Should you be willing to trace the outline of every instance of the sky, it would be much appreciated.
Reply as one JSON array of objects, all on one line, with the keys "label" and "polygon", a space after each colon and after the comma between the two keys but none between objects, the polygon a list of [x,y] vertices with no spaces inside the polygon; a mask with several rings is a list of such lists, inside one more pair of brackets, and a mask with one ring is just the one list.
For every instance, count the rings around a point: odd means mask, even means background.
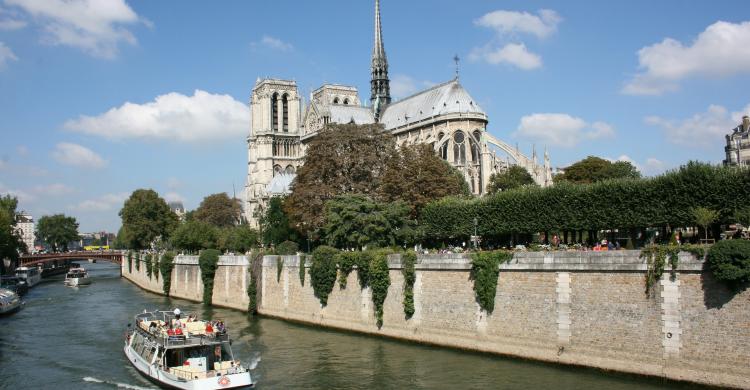
[{"label": "sky", "polygon": [[[357,86],[362,101],[369,100],[369,67],[373,41],[373,0],[263,1],[0,0],[0,193],[18,196],[20,208],[38,217],[59,213],[77,217],[81,232],[117,231],[121,223],[118,213],[129,194],[137,188],[152,188],[167,200],[181,200],[187,209],[195,209],[206,195],[221,192],[242,194],[247,174],[247,136],[250,130],[248,101],[256,78],[270,77],[295,80],[303,96],[326,82]],[[389,63],[392,95],[397,99],[453,78],[458,54],[460,81],[489,116],[488,132],[529,154],[534,146],[540,156],[547,148],[553,167],[563,167],[590,155],[631,162],[646,176],[656,175],[692,160],[721,163],[725,136],[750,112],[750,20],[746,1],[593,1],[381,0],[383,38]]]}]

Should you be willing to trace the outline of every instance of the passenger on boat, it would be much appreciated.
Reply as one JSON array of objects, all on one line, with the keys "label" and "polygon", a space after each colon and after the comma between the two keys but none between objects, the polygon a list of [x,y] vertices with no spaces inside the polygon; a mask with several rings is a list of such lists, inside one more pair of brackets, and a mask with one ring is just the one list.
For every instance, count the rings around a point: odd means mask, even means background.
[{"label": "passenger on boat", "polygon": [[158,326],[158,325],[155,321],[151,321],[149,327],[149,331],[150,333],[154,333],[156,330]]},{"label": "passenger on boat", "polygon": [[214,330],[212,325],[211,322],[207,322],[206,328],[205,329],[205,333],[211,335],[213,335]]}]

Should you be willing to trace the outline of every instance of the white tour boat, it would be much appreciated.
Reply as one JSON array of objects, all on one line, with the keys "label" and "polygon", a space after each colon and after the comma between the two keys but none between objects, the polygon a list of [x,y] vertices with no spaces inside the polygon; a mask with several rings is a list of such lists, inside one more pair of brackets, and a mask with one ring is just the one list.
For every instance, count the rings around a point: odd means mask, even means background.
[{"label": "white tour boat", "polygon": [[23,304],[18,295],[14,292],[10,290],[4,289],[0,289],[0,315],[14,312],[18,310]]},{"label": "white tour boat", "polygon": [[[129,361],[138,371],[152,381],[163,387],[179,389],[227,389],[250,388],[254,386],[248,369],[240,364],[240,360],[235,360],[230,347],[231,343],[223,325],[201,320],[192,320],[180,319],[180,312],[178,308],[174,311],[163,311],[145,312],[135,316],[135,326],[129,325],[124,350]],[[174,332],[178,327],[180,332]]]},{"label": "white tour boat", "polygon": [[65,285],[73,287],[81,286],[90,285],[92,281],[88,276],[87,271],[83,268],[71,268],[66,275],[64,282]]},{"label": "white tour boat", "polygon": [[32,287],[41,281],[41,272],[39,268],[35,266],[31,267],[20,267],[16,268],[15,273],[17,277],[24,280],[27,284],[30,289]]}]

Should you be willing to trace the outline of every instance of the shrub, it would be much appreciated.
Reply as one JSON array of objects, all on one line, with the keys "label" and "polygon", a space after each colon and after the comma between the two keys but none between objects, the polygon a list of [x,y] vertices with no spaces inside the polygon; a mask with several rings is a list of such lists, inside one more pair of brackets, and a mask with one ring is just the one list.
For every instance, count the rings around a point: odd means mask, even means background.
[{"label": "shrub", "polygon": [[383,317],[383,305],[388,293],[388,289],[390,285],[389,268],[387,257],[391,252],[390,250],[380,250],[375,252],[372,258],[369,269],[369,285],[372,290],[372,300],[374,304],[375,314],[378,328],[382,327]]},{"label": "shrub", "polygon": [[649,294],[654,283],[661,279],[668,259],[671,268],[672,276],[675,273],[678,265],[678,255],[680,250],[680,246],[672,245],[665,246],[663,245],[651,245],[642,249],[639,258],[645,258],[647,263],[647,270],[645,280],[646,294]]},{"label": "shrub", "polygon": [[341,289],[346,289],[348,276],[353,269],[354,265],[358,264],[361,252],[351,252],[345,251],[337,254],[335,258],[337,264],[339,268],[339,285]]},{"label": "shrub", "polygon": [[404,277],[404,299],[403,301],[405,317],[409,320],[413,315],[415,311],[414,304],[414,295],[413,288],[416,278],[415,269],[415,265],[417,257],[415,251],[408,251],[401,255],[402,263],[402,273]]},{"label": "shrub", "polygon": [[750,283],[750,241],[744,240],[722,240],[713,245],[709,250],[707,256],[707,262],[716,279],[723,281],[733,286],[737,286]]},{"label": "shrub", "polygon": [[299,251],[299,246],[296,242],[290,241],[284,241],[276,246],[276,253],[279,255],[294,255]]},{"label": "shrub", "polygon": [[324,246],[320,246],[312,252],[312,263],[310,267],[310,277],[315,295],[320,301],[323,306],[327,305],[327,299],[332,290],[336,280],[337,272],[335,257],[338,252],[335,248]]},{"label": "shrub", "polygon": [[204,288],[203,293],[203,303],[210,305],[212,302],[212,295],[214,283],[214,278],[218,263],[220,252],[214,249],[206,249],[201,252],[199,258],[199,265]]},{"label": "shrub", "polygon": [[499,273],[499,265],[512,259],[512,253],[505,251],[494,251],[492,252],[480,252],[472,254],[472,268],[470,272],[470,277],[474,282],[474,289],[477,302],[483,310],[489,313],[493,312]]},{"label": "shrub", "polygon": [[163,291],[165,295],[169,296],[170,292],[171,284],[171,276],[174,265],[173,261],[175,256],[174,252],[168,251],[163,254],[161,259],[159,263],[159,269],[162,275]]}]

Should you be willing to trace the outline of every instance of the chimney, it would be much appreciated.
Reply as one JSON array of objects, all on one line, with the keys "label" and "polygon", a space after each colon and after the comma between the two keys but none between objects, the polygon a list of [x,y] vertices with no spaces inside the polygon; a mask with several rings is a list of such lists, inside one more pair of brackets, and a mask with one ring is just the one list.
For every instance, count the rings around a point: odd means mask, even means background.
[{"label": "chimney", "polygon": [[746,132],[750,129],[750,117],[746,115],[742,117],[742,123],[743,131]]}]

